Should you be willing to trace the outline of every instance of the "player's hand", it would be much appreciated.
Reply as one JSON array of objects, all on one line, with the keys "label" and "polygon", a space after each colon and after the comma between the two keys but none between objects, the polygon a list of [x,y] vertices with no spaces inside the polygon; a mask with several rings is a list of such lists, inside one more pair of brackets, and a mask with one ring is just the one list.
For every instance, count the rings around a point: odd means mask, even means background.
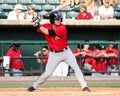
[{"label": "player's hand", "polygon": [[41,22],[41,18],[42,17],[38,16],[34,18],[33,17],[32,23],[33,21],[33,26],[36,27],[41,27],[40,20]]}]

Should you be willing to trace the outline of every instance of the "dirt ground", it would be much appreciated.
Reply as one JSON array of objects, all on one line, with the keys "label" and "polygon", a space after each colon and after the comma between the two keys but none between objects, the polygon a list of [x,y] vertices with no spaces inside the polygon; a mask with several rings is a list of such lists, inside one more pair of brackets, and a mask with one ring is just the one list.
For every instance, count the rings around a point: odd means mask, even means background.
[{"label": "dirt ground", "polygon": [[82,89],[77,87],[78,88],[73,87],[75,88],[39,88],[37,89],[33,92],[28,92],[27,93],[26,88],[0,88],[0,96],[120,96],[120,89],[118,88],[91,88],[91,92],[82,92]]}]

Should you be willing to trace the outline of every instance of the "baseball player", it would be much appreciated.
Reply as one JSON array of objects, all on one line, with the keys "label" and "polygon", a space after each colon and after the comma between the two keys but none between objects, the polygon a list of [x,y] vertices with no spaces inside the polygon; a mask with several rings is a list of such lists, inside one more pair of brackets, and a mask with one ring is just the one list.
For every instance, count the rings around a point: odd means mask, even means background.
[{"label": "baseball player", "polygon": [[50,51],[48,61],[46,65],[46,68],[44,73],[34,82],[32,86],[27,89],[27,91],[31,92],[38,88],[39,86],[40,85],[46,81],[52,74],[55,69],[60,62],[64,62],[66,63],[74,70],[80,84],[83,90],[83,92],[89,92],[90,90],[87,85],[87,83],[84,78],[82,73],[76,61],[75,57],[72,52],[70,48],[68,47],[67,34],[66,27],[61,23],[63,19],[63,17],[60,11],[54,11],[52,12],[51,12],[49,17],[50,23],[45,24],[41,25],[40,22],[39,18],[35,18],[34,21],[34,26],[37,26],[38,27],[37,30],[38,33],[42,33],[45,37],[47,42],[48,42],[48,47],[49,45]]},{"label": "baseball player", "polygon": [[[11,47],[10,45],[10,49],[7,51],[6,56],[9,56],[10,58],[10,63],[9,61],[10,65],[10,70],[13,74],[13,76],[22,76],[22,74],[23,68],[24,68],[22,59],[20,58],[21,56],[21,52],[19,48],[20,48],[20,45],[16,43],[13,43]],[[14,58],[11,58],[12,57]],[[16,58],[15,59],[15,57],[16,57]],[[7,69],[8,69],[8,68],[7,67]]]},{"label": "baseball player", "polygon": [[[34,54],[36,57],[43,56],[44,70],[45,68],[48,60],[49,54],[49,50],[48,46],[43,46],[42,50],[40,51],[38,51],[35,53]],[[37,61],[40,65],[42,61],[40,58],[37,58]]]}]

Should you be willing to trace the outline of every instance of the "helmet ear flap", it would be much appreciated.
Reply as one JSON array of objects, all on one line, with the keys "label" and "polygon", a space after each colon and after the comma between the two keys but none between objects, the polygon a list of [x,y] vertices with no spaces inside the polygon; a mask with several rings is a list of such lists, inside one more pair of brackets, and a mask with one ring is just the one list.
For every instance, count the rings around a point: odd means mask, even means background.
[{"label": "helmet ear flap", "polygon": [[50,21],[53,25],[54,24],[54,20],[52,19],[50,19]]},{"label": "helmet ear flap", "polygon": [[55,18],[54,14],[51,13],[49,17],[50,22],[53,24],[54,24],[54,18]]}]

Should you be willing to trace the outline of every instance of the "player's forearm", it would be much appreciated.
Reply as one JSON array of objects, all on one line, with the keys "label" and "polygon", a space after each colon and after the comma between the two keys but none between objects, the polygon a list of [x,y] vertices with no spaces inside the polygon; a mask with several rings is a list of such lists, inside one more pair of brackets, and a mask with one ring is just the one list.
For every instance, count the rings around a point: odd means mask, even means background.
[{"label": "player's forearm", "polygon": [[116,57],[118,56],[113,53],[112,53],[107,55],[110,57]]},{"label": "player's forearm", "polygon": [[105,55],[102,53],[95,56],[96,57],[103,57]]},{"label": "player's forearm", "polygon": [[41,53],[41,51],[37,51],[39,52],[34,53],[34,56],[39,57]]},{"label": "player's forearm", "polygon": [[46,28],[42,26],[41,25],[40,29],[43,34],[49,35],[49,30]]},{"label": "player's forearm", "polygon": [[80,55],[80,52],[78,53],[73,54],[76,56],[78,56]]}]

